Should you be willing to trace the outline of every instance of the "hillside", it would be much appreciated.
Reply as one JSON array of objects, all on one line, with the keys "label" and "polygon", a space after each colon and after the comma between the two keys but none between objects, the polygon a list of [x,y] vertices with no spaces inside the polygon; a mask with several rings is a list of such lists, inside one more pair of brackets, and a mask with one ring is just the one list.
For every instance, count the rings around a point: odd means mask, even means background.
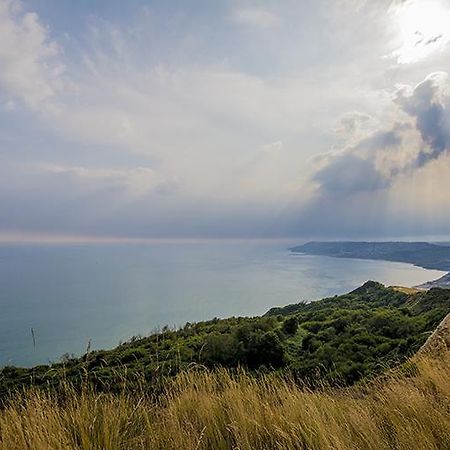
[{"label": "hillside", "polygon": [[105,391],[118,391],[125,381],[128,387],[145,384],[149,391],[159,391],[167,378],[196,365],[211,369],[222,368],[230,369],[245,368],[254,373],[266,373],[270,370],[289,375],[313,387],[324,382],[340,385],[350,385],[366,377],[371,377],[383,370],[396,365],[418,350],[433,330],[450,311],[450,290],[433,289],[426,292],[405,291],[387,287],[375,282],[368,282],[353,292],[309,303],[302,303],[271,309],[263,317],[218,319],[186,325],[177,331],[167,329],[144,338],[135,338],[113,350],[93,351],[80,358],[65,357],[63,361],[49,366],[40,366],[30,369],[6,367],[0,371],[0,392],[4,395],[13,389],[23,386],[59,386],[63,380],[76,384],[90,380],[97,389]]},{"label": "hillside", "polygon": [[43,450],[54,449],[69,450],[116,449],[139,450],[234,450],[331,450],[438,450],[450,448],[450,398],[450,356],[446,352],[441,355],[413,358],[400,371],[392,372],[368,384],[348,389],[331,389],[325,386],[313,391],[306,389],[292,379],[271,375],[253,376],[242,370],[236,373],[225,370],[207,371],[199,369],[182,372],[169,381],[157,397],[150,395],[142,385],[130,393],[122,389],[115,395],[96,392],[86,386],[80,391],[66,384],[58,395],[33,389],[11,397],[0,411],[0,450]]},{"label": "hillside", "polygon": [[[386,287],[374,282],[368,282],[353,292],[307,304],[303,303],[272,309],[263,317],[235,318],[190,324],[177,331],[166,330],[143,339],[135,339],[110,351],[91,352],[78,359],[68,359],[63,363],[29,369],[5,368],[1,373],[0,450],[90,450],[94,449],[217,450],[273,450],[361,450],[425,450],[450,448],[450,387],[449,331],[450,290],[435,289],[425,292]],[[31,384],[29,389],[16,389]]]},{"label": "hillside", "polygon": [[313,241],[302,245],[291,248],[291,252],[318,255],[323,255],[335,257],[339,257],[365,259],[374,259],[398,262],[403,262],[413,264],[428,269],[432,269],[446,271],[450,271],[450,246],[433,244],[426,242],[360,242],[356,241],[340,242],[327,242]]}]

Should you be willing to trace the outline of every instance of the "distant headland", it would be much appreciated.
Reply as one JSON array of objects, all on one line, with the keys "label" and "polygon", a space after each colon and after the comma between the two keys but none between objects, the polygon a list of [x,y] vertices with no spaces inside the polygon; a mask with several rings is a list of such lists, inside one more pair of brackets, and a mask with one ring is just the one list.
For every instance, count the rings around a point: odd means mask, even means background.
[{"label": "distant headland", "polygon": [[291,252],[315,255],[323,255],[332,257],[345,258],[380,260],[409,263],[426,269],[439,270],[449,272],[445,275],[437,280],[428,282],[417,287],[426,289],[434,287],[450,288],[450,248],[450,244],[441,244],[425,242],[378,242],[344,241],[331,242],[321,241],[312,241],[302,245],[290,248]]}]

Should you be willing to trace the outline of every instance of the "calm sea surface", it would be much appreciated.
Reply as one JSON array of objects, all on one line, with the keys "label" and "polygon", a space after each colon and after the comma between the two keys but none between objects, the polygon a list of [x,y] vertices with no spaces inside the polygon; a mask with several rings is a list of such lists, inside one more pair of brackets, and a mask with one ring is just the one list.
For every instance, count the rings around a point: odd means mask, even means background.
[{"label": "calm sea surface", "polygon": [[[222,243],[178,244],[148,245],[0,246],[0,366],[10,364],[27,366],[58,360],[63,353],[82,354],[91,340],[91,348],[109,348],[135,335],[144,335],[166,324],[174,326],[210,318],[237,315],[257,315],[265,313],[269,308],[346,292],[371,279],[390,284],[410,286],[440,277],[443,272],[427,270],[400,263],[357,260],[291,254],[286,248],[290,244]],[[31,327],[35,335],[35,348],[32,340]]]}]

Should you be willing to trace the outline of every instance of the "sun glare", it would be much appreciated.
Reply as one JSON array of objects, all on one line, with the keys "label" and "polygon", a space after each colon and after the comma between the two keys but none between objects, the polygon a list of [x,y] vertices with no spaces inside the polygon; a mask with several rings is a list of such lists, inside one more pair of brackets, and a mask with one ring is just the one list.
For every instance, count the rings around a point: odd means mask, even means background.
[{"label": "sun glare", "polygon": [[414,62],[422,59],[441,49],[450,42],[450,6],[439,0],[413,0],[404,3],[395,10],[396,19],[396,24],[400,33],[401,47],[394,51],[393,55],[397,57],[397,61],[402,64]]}]

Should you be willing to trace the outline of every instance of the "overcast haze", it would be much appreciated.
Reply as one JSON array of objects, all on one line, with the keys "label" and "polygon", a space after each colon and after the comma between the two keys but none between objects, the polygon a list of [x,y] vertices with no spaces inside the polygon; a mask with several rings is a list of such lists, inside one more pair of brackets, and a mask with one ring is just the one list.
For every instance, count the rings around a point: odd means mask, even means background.
[{"label": "overcast haze", "polygon": [[371,238],[450,235],[450,4],[447,0],[375,1],[340,0],[234,1],[122,1],[0,0],[0,240],[35,239],[185,238]]}]

